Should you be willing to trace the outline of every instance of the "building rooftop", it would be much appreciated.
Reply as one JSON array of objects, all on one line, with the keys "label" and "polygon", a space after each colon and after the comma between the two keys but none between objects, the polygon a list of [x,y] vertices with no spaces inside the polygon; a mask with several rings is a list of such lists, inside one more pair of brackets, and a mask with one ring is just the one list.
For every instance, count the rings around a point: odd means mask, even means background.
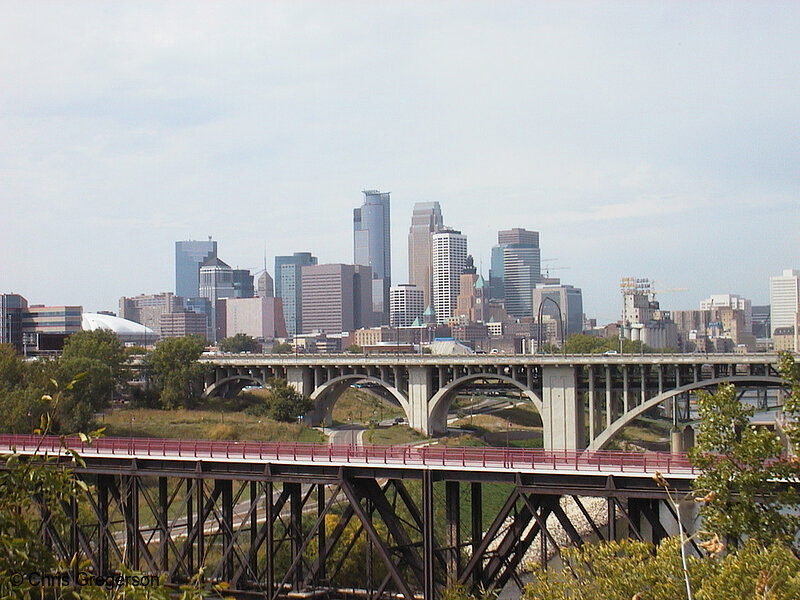
[{"label": "building rooftop", "polygon": [[99,329],[111,330],[119,336],[147,336],[153,339],[157,336],[153,330],[143,325],[130,320],[105,314],[93,313],[83,313],[82,318],[82,329],[91,331]]}]

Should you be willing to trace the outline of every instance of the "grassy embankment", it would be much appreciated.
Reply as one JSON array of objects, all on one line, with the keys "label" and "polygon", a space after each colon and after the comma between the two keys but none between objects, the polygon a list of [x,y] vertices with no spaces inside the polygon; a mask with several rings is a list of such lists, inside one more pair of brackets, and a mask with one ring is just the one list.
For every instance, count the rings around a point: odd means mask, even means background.
[{"label": "grassy embankment", "polygon": [[264,416],[256,416],[245,413],[247,407],[263,400],[264,391],[254,390],[233,399],[208,399],[202,406],[195,409],[162,410],[158,409],[122,408],[111,411],[98,420],[98,425],[106,427],[105,435],[123,437],[148,437],[178,439],[196,439],[317,442],[324,441],[324,436],[316,430],[296,423],[281,423]]}]

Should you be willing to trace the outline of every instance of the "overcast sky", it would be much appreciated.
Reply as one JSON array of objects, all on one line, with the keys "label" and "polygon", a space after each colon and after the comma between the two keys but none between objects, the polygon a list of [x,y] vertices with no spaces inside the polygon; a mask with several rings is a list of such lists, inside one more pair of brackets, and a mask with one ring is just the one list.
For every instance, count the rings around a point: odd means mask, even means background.
[{"label": "overcast sky", "polygon": [[798,246],[800,226],[800,3],[794,2],[376,2],[0,2],[0,292],[19,292],[32,303],[81,304],[87,310],[116,310],[119,296],[174,290],[174,241],[214,236],[222,259],[236,267],[258,269],[266,252],[270,273],[275,255],[310,250],[323,262],[352,262],[352,209],[361,203],[361,189],[391,191],[393,284],[407,281],[407,231],[414,202],[440,201],[446,225],[461,229],[485,276],[498,230],[517,226],[540,231],[542,253],[564,282],[583,288],[585,312],[605,323],[620,318],[619,279],[623,276],[651,277],[658,287],[690,289],[660,297],[664,309],[689,309],[711,293],[736,293],[767,304],[769,276],[800,265]]}]

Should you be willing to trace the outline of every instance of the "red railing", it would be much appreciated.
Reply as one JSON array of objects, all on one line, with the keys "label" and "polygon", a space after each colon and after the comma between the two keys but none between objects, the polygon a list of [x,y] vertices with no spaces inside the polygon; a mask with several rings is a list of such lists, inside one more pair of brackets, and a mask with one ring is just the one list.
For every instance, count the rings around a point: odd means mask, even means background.
[{"label": "red railing", "polygon": [[[639,453],[608,451],[570,451],[534,449],[436,446],[428,447],[318,444],[314,443],[188,440],[146,438],[98,438],[89,446],[76,437],[68,437],[63,439],[66,447],[84,456],[102,455],[175,457],[197,459],[233,459],[288,462],[387,465],[400,465],[522,471],[533,470],[545,471],[646,473],[652,475],[656,470],[664,474],[684,475],[696,473],[685,455],[654,452]],[[55,436],[41,437],[36,436],[4,434],[0,436],[0,449],[14,449],[20,454],[45,453],[61,453],[65,451],[60,438]]]}]

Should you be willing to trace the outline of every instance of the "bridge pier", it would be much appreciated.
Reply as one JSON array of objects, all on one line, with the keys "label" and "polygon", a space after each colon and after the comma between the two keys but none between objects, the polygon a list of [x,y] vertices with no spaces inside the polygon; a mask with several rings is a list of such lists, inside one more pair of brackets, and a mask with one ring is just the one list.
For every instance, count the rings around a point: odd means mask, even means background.
[{"label": "bridge pier", "polygon": [[421,366],[408,367],[408,398],[410,411],[408,417],[409,426],[427,435],[434,433],[441,433],[431,431],[431,427],[429,399],[432,395],[433,383],[433,373],[431,367]]},{"label": "bridge pier", "polygon": [[576,371],[574,366],[543,366],[543,396],[542,400],[543,412],[542,417],[543,425],[544,445],[545,449],[583,449],[586,445],[584,429],[585,425],[583,395],[578,393]]},{"label": "bridge pier", "polygon": [[314,390],[313,373],[309,367],[299,366],[287,367],[287,374],[286,372],[287,382],[296,389],[298,393],[306,396],[310,396]]}]

